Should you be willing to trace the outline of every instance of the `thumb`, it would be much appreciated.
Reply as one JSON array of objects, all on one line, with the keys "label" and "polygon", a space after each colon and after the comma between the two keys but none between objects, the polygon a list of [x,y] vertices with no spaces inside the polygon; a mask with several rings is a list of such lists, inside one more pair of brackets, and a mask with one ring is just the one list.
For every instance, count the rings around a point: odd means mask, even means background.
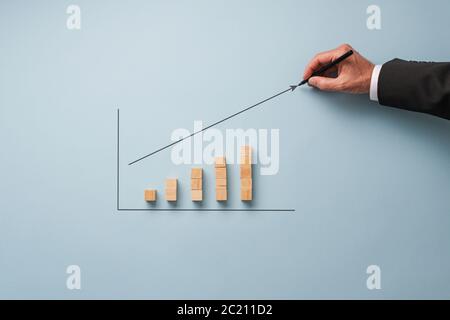
[{"label": "thumb", "polygon": [[338,82],[337,78],[333,78],[316,76],[309,79],[308,84],[321,90],[326,91],[338,91]]}]

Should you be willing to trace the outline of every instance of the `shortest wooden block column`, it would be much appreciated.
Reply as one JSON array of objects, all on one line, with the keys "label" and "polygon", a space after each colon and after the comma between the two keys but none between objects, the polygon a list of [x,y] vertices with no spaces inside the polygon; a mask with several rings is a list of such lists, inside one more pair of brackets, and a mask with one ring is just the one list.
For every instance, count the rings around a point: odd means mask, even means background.
[{"label": "shortest wooden block column", "polygon": [[169,202],[177,201],[177,179],[166,179],[165,184],[165,197],[166,201],[171,201]]},{"label": "shortest wooden block column", "polygon": [[202,168],[192,168],[191,173],[191,193],[192,201],[201,202],[203,199],[203,189],[202,187],[203,185]]},{"label": "shortest wooden block column", "polygon": [[216,201],[227,201],[227,179],[226,158],[224,157],[216,157],[215,160],[215,164],[216,186]]},{"label": "shortest wooden block column", "polygon": [[155,202],[156,200],[156,194],[157,194],[156,190],[152,189],[147,189],[146,191],[145,189],[144,195],[145,201],[150,202]]},{"label": "shortest wooden block column", "polygon": [[241,190],[240,197],[242,201],[252,201],[252,150],[250,146],[241,146],[240,165],[240,186]]}]

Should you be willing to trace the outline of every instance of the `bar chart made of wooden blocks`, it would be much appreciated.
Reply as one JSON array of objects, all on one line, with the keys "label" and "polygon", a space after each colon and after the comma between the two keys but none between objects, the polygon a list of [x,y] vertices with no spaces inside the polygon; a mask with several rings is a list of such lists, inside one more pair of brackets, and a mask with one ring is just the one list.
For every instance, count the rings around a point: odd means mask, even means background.
[{"label": "bar chart made of wooden blocks", "polygon": [[[215,177],[214,192],[216,202],[224,202],[228,201],[228,192],[229,188],[239,188],[240,201],[251,202],[253,198],[252,160],[252,148],[248,145],[240,147],[239,168],[239,185],[229,185],[227,175],[227,162],[225,156],[216,157],[214,163],[214,173]],[[192,167],[190,174],[190,190],[178,190],[178,179],[175,177],[169,177],[163,182],[164,186],[164,200],[172,203],[177,202],[178,194],[182,192],[190,193],[190,197],[193,202],[201,202],[204,200],[203,183],[203,167]],[[157,189],[144,189],[144,200],[150,203],[154,203],[158,200],[157,193]],[[209,192],[210,195],[214,193]]]}]

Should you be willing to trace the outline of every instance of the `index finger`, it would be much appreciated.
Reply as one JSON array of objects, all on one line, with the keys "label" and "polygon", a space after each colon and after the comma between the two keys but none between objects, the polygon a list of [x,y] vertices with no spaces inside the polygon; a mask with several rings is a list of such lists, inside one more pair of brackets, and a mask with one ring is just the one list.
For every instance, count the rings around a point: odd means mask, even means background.
[{"label": "index finger", "polygon": [[314,71],[318,70],[320,67],[324,65],[333,61],[336,55],[339,52],[340,48],[332,50],[323,52],[322,52],[318,54],[309,62],[304,71],[303,79],[306,79],[312,75]]}]

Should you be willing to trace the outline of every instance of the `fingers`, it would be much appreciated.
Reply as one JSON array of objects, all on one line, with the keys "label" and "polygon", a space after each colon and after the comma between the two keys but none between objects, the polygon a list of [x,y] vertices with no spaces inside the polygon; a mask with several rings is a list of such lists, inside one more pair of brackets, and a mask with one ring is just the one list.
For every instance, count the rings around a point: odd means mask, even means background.
[{"label": "fingers", "polygon": [[304,71],[303,79],[306,79],[312,75],[314,71],[318,70],[320,67],[332,61],[335,55],[334,50],[330,51],[328,51],[317,54],[313,59],[309,62]]},{"label": "fingers", "polygon": [[318,77],[313,77],[309,80],[308,84],[321,90],[326,91],[340,91],[342,88],[340,80],[337,78],[322,77],[316,76]]},{"label": "fingers", "polygon": [[338,73],[338,68],[337,66],[333,66],[333,67],[325,71],[323,74],[324,77],[330,77],[335,78],[337,77],[339,72]]},{"label": "fingers", "polygon": [[306,79],[312,75],[314,71],[318,70],[320,67],[326,64],[331,62],[338,57],[352,48],[349,44],[344,44],[333,50],[323,52],[316,55],[309,63],[306,67],[304,71],[303,79]]}]

